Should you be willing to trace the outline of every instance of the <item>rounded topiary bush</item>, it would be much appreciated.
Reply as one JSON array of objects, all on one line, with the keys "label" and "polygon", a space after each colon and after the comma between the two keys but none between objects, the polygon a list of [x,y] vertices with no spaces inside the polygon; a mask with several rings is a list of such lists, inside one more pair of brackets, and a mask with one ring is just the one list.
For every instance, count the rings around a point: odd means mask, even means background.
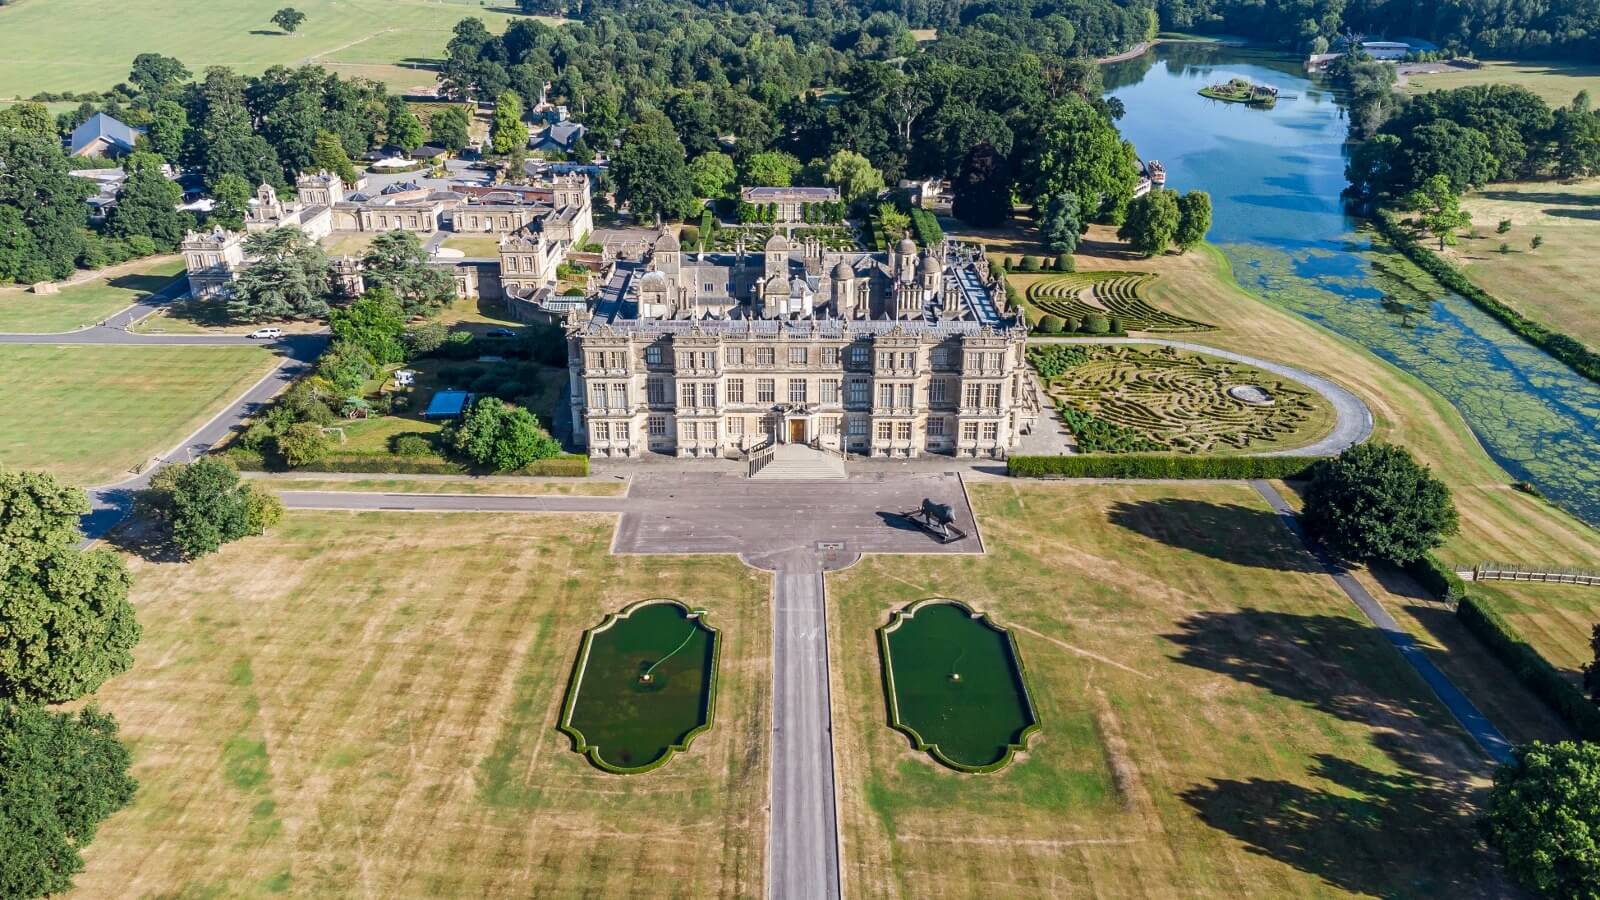
[{"label": "rounded topiary bush", "polygon": [[1109,330],[1113,333],[1122,333],[1125,331],[1124,322],[1120,316],[1111,316],[1109,319]]},{"label": "rounded topiary bush", "polygon": [[434,450],[432,443],[427,437],[416,433],[404,433],[393,436],[390,441],[391,452],[401,457],[419,457],[432,454]]},{"label": "rounded topiary bush", "polygon": [[1066,329],[1066,322],[1060,317],[1053,315],[1045,315],[1039,322],[1038,330],[1045,334],[1062,334]]},{"label": "rounded topiary bush", "polygon": [[1110,320],[1107,317],[1100,315],[1092,315],[1085,317],[1081,329],[1084,333],[1100,335],[1109,333],[1112,329]]},{"label": "rounded topiary bush", "polygon": [[1071,272],[1075,271],[1075,261],[1073,256],[1068,253],[1061,253],[1056,258],[1054,264],[1055,270],[1059,272]]},{"label": "rounded topiary bush", "polygon": [[1040,268],[1040,264],[1038,258],[1030,255],[1026,255],[1021,258],[1020,270],[1024,272],[1038,272]]}]

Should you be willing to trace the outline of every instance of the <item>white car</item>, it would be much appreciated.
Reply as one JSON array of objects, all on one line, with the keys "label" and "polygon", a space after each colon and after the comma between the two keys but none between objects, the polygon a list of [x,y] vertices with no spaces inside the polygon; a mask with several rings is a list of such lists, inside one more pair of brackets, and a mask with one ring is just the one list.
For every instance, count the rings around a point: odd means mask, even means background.
[{"label": "white car", "polygon": [[282,337],[283,333],[281,329],[276,327],[267,327],[254,330],[247,335],[251,339],[277,339]]}]

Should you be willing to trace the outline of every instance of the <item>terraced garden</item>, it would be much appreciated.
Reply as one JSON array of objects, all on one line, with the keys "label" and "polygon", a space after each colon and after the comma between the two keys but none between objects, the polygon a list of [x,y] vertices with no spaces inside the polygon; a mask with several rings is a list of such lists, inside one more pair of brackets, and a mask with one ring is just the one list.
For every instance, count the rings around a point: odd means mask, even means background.
[{"label": "terraced garden", "polygon": [[1050,276],[1034,282],[1027,287],[1026,300],[1040,315],[1053,315],[1067,321],[1068,331],[1077,330],[1087,320],[1093,317],[1119,320],[1122,330],[1158,333],[1190,332],[1215,330],[1215,326],[1186,318],[1161,310],[1144,299],[1145,286],[1156,277],[1153,273],[1121,271],[1089,271]]},{"label": "terraced garden", "polygon": [[1053,397],[1081,452],[1258,452],[1302,446],[1322,436],[1333,426],[1334,412],[1321,397],[1300,385],[1251,367],[1164,347],[1148,351],[1122,346],[1084,346],[1085,359],[1067,366],[1047,380],[1047,392]]}]

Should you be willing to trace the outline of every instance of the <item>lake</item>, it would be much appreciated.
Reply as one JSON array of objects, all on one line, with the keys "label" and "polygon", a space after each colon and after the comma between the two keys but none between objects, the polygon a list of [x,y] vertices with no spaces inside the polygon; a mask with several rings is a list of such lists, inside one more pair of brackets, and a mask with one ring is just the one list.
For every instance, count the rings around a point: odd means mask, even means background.
[{"label": "lake", "polygon": [[[1121,100],[1128,111],[1118,126],[1143,157],[1164,162],[1170,189],[1209,191],[1215,217],[1209,239],[1225,253],[1244,288],[1355,341],[1429,385],[1455,405],[1487,450],[1514,478],[1531,482],[1554,502],[1594,525],[1600,518],[1600,387],[1525,342],[1467,301],[1428,282],[1395,275],[1412,268],[1391,253],[1380,252],[1341,206],[1348,126],[1339,93],[1321,79],[1307,75],[1296,57],[1242,48],[1186,43],[1160,45],[1143,58],[1105,67],[1107,94]],[[1201,98],[1198,89],[1235,76],[1275,85],[1286,96],[1270,110]]]}]

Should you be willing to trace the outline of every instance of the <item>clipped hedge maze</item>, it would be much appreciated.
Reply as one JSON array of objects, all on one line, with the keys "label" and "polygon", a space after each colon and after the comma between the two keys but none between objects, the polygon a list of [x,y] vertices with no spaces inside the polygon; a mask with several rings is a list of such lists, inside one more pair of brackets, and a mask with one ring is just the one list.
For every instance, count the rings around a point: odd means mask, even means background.
[{"label": "clipped hedge maze", "polygon": [[1146,332],[1189,332],[1214,330],[1215,326],[1181,317],[1156,308],[1143,299],[1144,286],[1155,277],[1153,273],[1098,271],[1055,275],[1036,281],[1027,288],[1027,302],[1042,314],[1080,321],[1090,316],[1115,317],[1120,319],[1124,330]]},{"label": "clipped hedge maze", "polygon": [[[1309,422],[1321,401],[1313,392],[1286,380],[1255,369],[1164,347],[1147,352],[1129,347],[1096,346],[1088,350],[1088,359],[1050,380],[1046,391],[1057,400],[1069,429],[1075,432],[1083,452],[1131,452],[1168,451],[1199,453],[1220,450],[1240,450],[1289,438]],[[1250,403],[1229,394],[1229,387],[1257,385],[1270,395],[1271,403]],[[1099,422],[1089,433],[1091,447],[1073,424],[1076,419]]]}]

